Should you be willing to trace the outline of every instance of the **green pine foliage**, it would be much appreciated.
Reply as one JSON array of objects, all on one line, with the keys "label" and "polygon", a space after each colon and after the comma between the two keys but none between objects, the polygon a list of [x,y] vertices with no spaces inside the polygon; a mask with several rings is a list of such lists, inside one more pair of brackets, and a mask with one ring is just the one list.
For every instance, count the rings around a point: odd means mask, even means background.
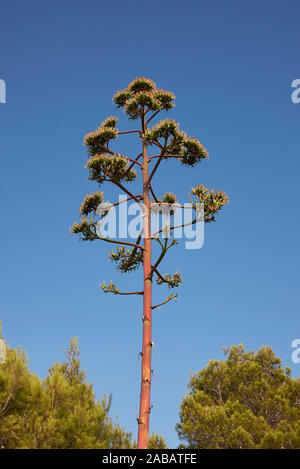
[{"label": "green pine foliage", "polygon": [[131,434],[126,432],[114,421],[109,416],[111,397],[104,396],[101,401],[97,401],[91,385],[87,383],[85,372],[80,367],[80,361],[77,340],[71,339],[70,346],[67,350],[65,360],[61,363],[57,363],[49,368],[47,378],[42,380],[29,370],[25,352],[20,349],[16,350],[8,348],[5,363],[0,365],[0,448],[7,449],[77,449],[92,448],[96,449],[131,448]]},{"label": "green pine foliage", "polygon": [[291,378],[289,369],[283,370],[280,358],[275,356],[271,347],[262,347],[256,355],[253,351],[245,352],[243,346],[239,345],[224,350],[228,358],[224,361],[212,361],[202,370],[192,376],[189,385],[189,391],[182,401],[180,415],[180,422],[176,427],[180,439],[188,444],[180,446],[189,448],[224,449],[230,448],[237,449],[300,449],[300,379]]},{"label": "green pine foliage", "polygon": [[164,437],[153,431],[148,440],[148,449],[168,449],[167,445],[165,441]]}]

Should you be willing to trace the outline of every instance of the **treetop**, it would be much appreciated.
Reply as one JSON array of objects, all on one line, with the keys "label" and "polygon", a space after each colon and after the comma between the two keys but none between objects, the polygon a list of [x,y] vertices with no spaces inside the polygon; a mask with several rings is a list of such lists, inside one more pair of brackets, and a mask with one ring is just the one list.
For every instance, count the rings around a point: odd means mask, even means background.
[{"label": "treetop", "polygon": [[144,77],[137,77],[130,83],[126,89],[118,91],[113,97],[113,101],[118,108],[123,107],[126,114],[133,120],[143,116],[147,113],[151,111],[157,112],[161,110],[169,110],[175,106],[174,101],[175,97],[173,93],[161,89],[157,89],[155,82]]}]

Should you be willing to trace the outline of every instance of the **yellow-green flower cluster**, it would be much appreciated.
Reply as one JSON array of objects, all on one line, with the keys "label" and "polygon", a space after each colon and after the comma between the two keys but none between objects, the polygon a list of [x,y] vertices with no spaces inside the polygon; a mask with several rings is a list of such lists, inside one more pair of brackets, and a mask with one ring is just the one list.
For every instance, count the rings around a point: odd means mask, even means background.
[{"label": "yellow-green flower cluster", "polygon": [[177,199],[176,195],[174,193],[170,192],[166,192],[163,196],[161,201],[164,203],[172,204],[176,203]]},{"label": "yellow-green flower cluster", "polygon": [[230,201],[226,193],[220,190],[215,192],[214,189],[209,189],[203,185],[199,185],[192,189],[192,194],[196,196],[196,202],[204,204],[204,221],[207,223],[215,221],[215,214],[225,205]]},{"label": "yellow-green flower cluster", "polygon": [[106,148],[105,145],[107,145],[112,139],[116,139],[118,135],[118,131],[113,128],[106,127],[104,128],[100,127],[95,131],[91,132],[85,136],[84,143],[87,147],[90,155],[95,155],[93,154],[105,152]]},{"label": "yellow-green flower cluster", "polygon": [[118,91],[113,97],[113,102],[116,104],[117,108],[124,107],[129,99],[130,99],[132,95],[129,91],[125,90],[120,90],[122,91]]},{"label": "yellow-green flower cluster", "polygon": [[117,248],[117,251],[111,251],[109,259],[117,263],[117,270],[121,271],[122,273],[138,269],[140,265],[143,261],[143,251],[138,249],[133,248],[133,249],[125,248],[124,246]]},{"label": "yellow-green flower cluster", "polygon": [[128,116],[132,119],[136,119],[138,117],[142,117],[145,109],[153,111],[157,111],[161,109],[161,104],[159,100],[155,98],[155,94],[152,92],[148,92],[142,91],[137,93],[132,97],[128,100],[125,106],[125,111]]},{"label": "yellow-green flower cluster", "polygon": [[163,149],[164,147],[164,156],[172,155],[176,155],[181,163],[188,166],[194,166],[195,164],[203,159],[208,157],[208,152],[198,140],[192,137],[187,137],[186,133],[182,131],[179,131],[179,124],[172,120],[166,119],[159,122],[150,129],[146,130],[143,136],[144,140],[149,144],[160,144]]},{"label": "yellow-green flower cluster", "polygon": [[115,128],[117,124],[118,120],[118,118],[114,116],[109,116],[100,126],[100,127],[105,128]]},{"label": "yellow-green flower cluster", "polygon": [[75,222],[70,229],[71,233],[78,234],[80,235],[80,239],[84,241],[93,241],[98,238],[96,234],[91,230],[91,225],[93,224],[93,220],[91,219],[89,223],[87,219],[88,218],[84,218],[80,224],[79,224]]},{"label": "yellow-green flower cluster", "polygon": [[113,101],[119,108],[124,107],[125,113],[132,119],[136,119],[143,116],[147,112],[152,111],[154,112],[162,110],[168,110],[174,107],[174,102],[175,96],[170,92],[161,89],[157,90],[156,85],[152,80],[142,77],[138,77],[128,85],[128,88],[117,92],[113,97]]},{"label": "yellow-green flower cluster", "polygon": [[99,204],[103,202],[103,192],[97,191],[97,192],[90,194],[86,195],[86,196],[79,209],[80,215],[85,215],[85,216],[91,213],[96,214],[97,206],[98,208]]},{"label": "yellow-green flower cluster", "polygon": [[129,182],[133,181],[136,177],[136,171],[132,170],[128,171],[128,159],[120,155],[112,156],[108,154],[96,154],[90,158],[87,162],[86,166],[89,170],[89,179],[96,181],[100,184],[106,181],[116,182],[117,181],[124,181]]},{"label": "yellow-green flower cluster", "polygon": [[93,154],[105,152],[110,141],[118,137],[118,131],[115,127],[119,119],[114,116],[110,116],[103,122],[101,124],[98,129],[87,134],[84,139],[84,143],[87,147],[90,155],[95,155]]},{"label": "yellow-green flower cluster", "polygon": [[203,145],[196,139],[192,137],[193,138],[186,138],[183,143],[184,150],[184,154],[180,160],[183,165],[192,166],[193,166],[198,162],[199,162],[203,159],[208,158],[209,155],[207,151]]},{"label": "yellow-green flower cluster", "polygon": [[138,93],[142,91],[151,92],[149,91],[154,91],[156,88],[156,83],[150,79],[148,79],[144,77],[136,77],[128,86],[128,91],[132,93]]},{"label": "yellow-green flower cluster", "polygon": [[[155,126],[153,126],[151,130],[147,129],[143,136],[144,140],[149,144],[158,143],[161,138],[168,140],[170,136],[174,137],[180,134],[179,129],[179,124],[173,120],[169,119],[159,121]],[[185,135],[183,132],[182,134],[184,137]]]},{"label": "yellow-green flower cluster", "polygon": [[182,282],[182,278],[179,272],[176,271],[173,276],[168,274],[164,274],[160,276],[157,276],[156,280],[157,284],[167,283],[169,288],[175,288],[179,286]]},{"label": "yellow-green flower cluster", "polygon": [[120,292],[119,288],[118,290],[117,288],[115,284],[114,284],[110,281],[108,285],[103,281],[104,282],[100,283],[100,286],[105,293],[110,292],[110,293],[119,294]]},{"label": "yellow-green flower cluster", "polygon": [[156,99],[160,102],[161,105],[164,110],[169,110],[175,106],[173,102],[175,98],[175,95],[172,93],[168,91],[162,90],[164,89],[160,89],[156,91],[155,91],[154,95]]}]

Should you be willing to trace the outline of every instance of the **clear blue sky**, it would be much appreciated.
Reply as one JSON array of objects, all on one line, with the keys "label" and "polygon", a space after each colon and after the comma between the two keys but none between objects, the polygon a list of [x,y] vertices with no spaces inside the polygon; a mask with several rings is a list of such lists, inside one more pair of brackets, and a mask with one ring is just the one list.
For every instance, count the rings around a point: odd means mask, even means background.
[{"label": "clear blue sky", "polygon": [[[154,312],[153,382],[151,428],[165,436],[170,447],[178,445],[175,429],[181,400],[185,393],[190,371],[198,371],[211,359],[223,359],[222,347],[242,343],[249,349],[257,350],[261,345],[270,345],[297,377],[300,367],[291,362],[291,340],[300,337],[299,312],[299,185],[300,153],[299,148],[300,106],[291,102],[291,81],[300,77],[299,54],[299,1],[157,1],[50,1],[5,1],[1,2],[0,23],[0,77],[7,83],[7,103],[0,106],[1,202],[1,314],[4,335],[12,347],[21,344],[28,354],[31,369],[43,378],[51,363],[62,359],[69,338],[78,335],[83,367],[99,398],[106,392],[113,394],[113,414],[119,413],[119,422],[136,435],[136,411],[139,406],[141,330],[141,299],[105,295],[98,287],[99,281],[112,279],[123,289],[140,286],[140,274],[120,277],[108,259],[110,246],[101,242],[87,245],[70,236],[68,228],[77,218],[79,206],[85,194],[97,188],[87,180],[82,139],[87,132],[95,129],[105,117],[114,113],[111,96],[139,74],[154,79],[160,87],[168,89],[176,94],[176,109],[168,116],[180,121],[182,129],[199,138],[209,151],[211,157],[194,170],[183,168],[175,162],[164,163],[155,183],[166,190],[176,192],[182,202],[191,187],[199,183],[222,189],[230,195],[230,203],[222,212],[215,223],[206,227],[204,248],[189,252],[178,246],[165,264],[163,271],[181,270],[184,278],[178,301]],[[154,301],[158,302],[168,293],[163,286],[154,291]],[[135,128],[120,111],[120,129]],[[132,140],[124,138],[123,152],[131,152]],[[113,200],[112,190],[105,188],[106,199]]]}]

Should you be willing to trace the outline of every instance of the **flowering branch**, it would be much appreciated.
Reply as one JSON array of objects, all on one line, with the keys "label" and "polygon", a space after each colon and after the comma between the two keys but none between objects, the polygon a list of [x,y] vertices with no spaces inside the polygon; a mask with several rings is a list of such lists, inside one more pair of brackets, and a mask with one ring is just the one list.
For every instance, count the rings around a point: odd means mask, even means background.
[{"label": "flowering branch", "polygon": [[107,285],[103,280],[103,282],[99,284],[102,289],[105,293],[112,293],[120,295],[143,295],[143,291],[127,292],[122,292],[110,281],[111,282]]},{"label": "flowering branch", "polygon": [[165,301],[161,303],[154,306],[152,306],[152,310],[161,306],[178,297],[178,294],[176,294],[172,293]]}]

